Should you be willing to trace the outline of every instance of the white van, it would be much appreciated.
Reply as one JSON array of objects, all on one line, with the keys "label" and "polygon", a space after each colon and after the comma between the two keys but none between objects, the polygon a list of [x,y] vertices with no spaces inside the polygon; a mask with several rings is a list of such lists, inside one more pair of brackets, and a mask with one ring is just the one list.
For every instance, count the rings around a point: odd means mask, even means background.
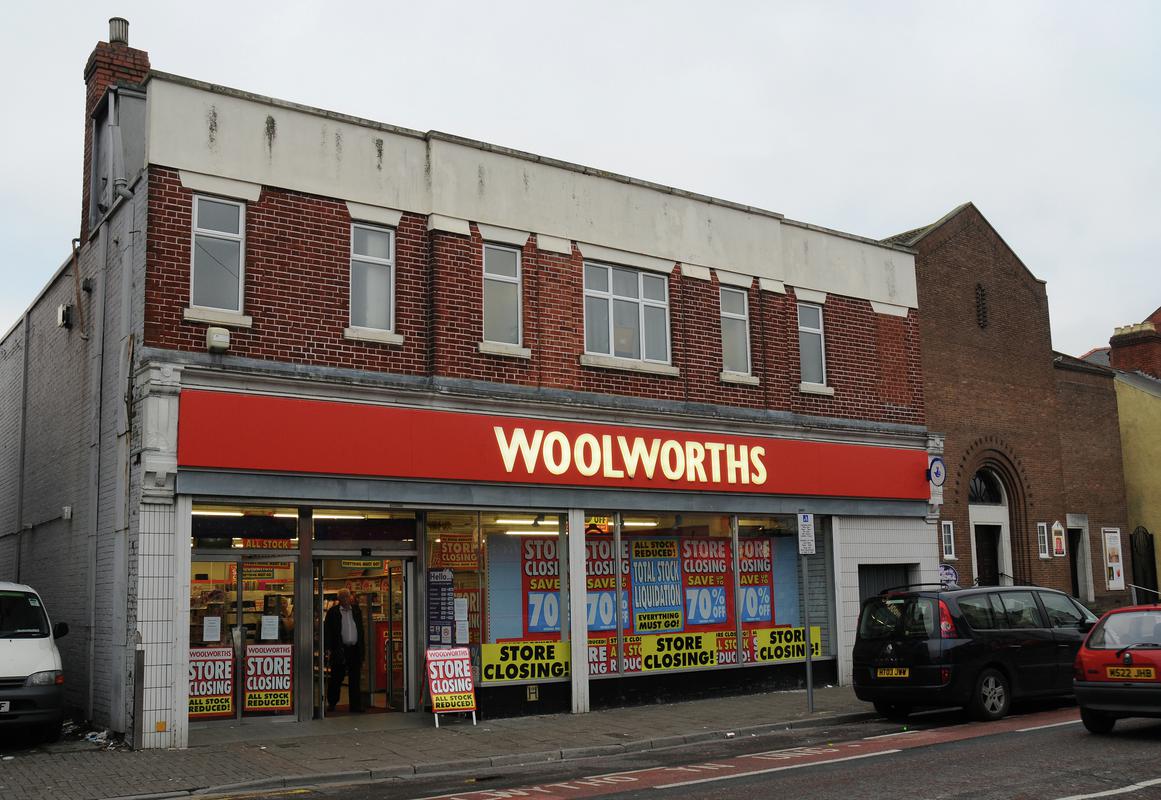
[{"label": "white van", "polygon": [[68,626],[63,621],[52,627],[40,596],[30,586],[0,581],[0,732],[26,732],[39,735],[50,742],[59,738],[63,719],[64,678],[60,656],[54,640],[67,634]]}]

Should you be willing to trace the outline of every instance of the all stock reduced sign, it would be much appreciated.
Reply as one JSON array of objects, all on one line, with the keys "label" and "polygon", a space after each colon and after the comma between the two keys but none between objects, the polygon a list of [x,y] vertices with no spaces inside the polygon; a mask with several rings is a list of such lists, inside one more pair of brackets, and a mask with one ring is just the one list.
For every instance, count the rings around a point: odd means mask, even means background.
[{"label": "all stock reduced sign", "polygon": [[189,658],[189,688],[188,711],[189,717],[195,719],[234,716],[234,653],[231,647],[220,648],[191,648]]},{"label": "all stock reduced sign", "polygon": [[426,661],[429,693],[431,698],[433,713],[471,712],[476,710],[476,698],[469,651],[465,646],[456,648],[429,648],[426,653]]},{"label": "all stock reduced sign", "polygon": [[245,672],[243,698],[243,710],[250,712],[265,712],[274,713],[291,711],[293,698],[292,677],[293,644],[274,645],[248,645],[245,654]]}]

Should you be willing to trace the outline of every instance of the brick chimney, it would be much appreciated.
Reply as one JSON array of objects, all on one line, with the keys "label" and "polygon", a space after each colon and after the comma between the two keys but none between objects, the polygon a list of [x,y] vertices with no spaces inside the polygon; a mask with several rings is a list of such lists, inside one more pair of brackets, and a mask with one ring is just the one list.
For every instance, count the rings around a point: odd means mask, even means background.
[{"label": "brick chimney", "polygon": [[1142,323],[1124,326],[1116,328],[1110,340],[1110,365],[1117,369],[1128,371],[1139,371],[1161,380],[1161,331],[1161,308],[1159,308]]},{"label": "brick chimney", "polygon": [[128,21],[115,16],[109,20],[110,30],[108,42],[98,42],[88,59],[84,72],[86,87],[83,169],[82,184],[82,212],[80,235],[83,241],[89,235],[93,144],[93,115],[109,87],[121,84],[140,85],[150,70],[149,56],[145,51],[128,47]]}]

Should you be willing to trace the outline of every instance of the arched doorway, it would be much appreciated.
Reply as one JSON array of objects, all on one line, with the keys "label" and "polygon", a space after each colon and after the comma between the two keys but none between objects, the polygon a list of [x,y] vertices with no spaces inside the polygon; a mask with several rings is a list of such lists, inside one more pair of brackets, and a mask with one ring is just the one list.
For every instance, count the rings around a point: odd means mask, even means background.
[{"label": "arched doorway", "polygon": [[973,568],[977,585],[1011,585],[1013,572],[1008,495],[998,474],[985,466],[976,472],[969,485],[969,520],[972,533],[972,548]]}]

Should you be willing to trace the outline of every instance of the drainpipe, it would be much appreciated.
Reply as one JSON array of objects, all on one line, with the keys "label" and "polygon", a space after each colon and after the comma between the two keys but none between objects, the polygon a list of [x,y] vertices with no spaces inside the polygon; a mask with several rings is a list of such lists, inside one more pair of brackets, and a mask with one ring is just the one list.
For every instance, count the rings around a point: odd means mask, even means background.
[{"label": "drainpipe", "polygon": [[96,569],[99,534],[99,506],[103,426],[103,378],[105,334],[104,311],[107,294],[106,289],[109,239],[107,224],[99,234],[104,240],[104,247],[101,251],[102,261],[97,272],[99,285],[94,303],[93,326],[96,330],[95,353],[95,376],[91,374],[89,385],[95,407],[93,419],[92,446],[95,450],[90,456],[88,503],[90,515],[86,545],[88,560],[87,588],[89,613],[88,628],[88,686],[86,708],[86,718],[91,721],[95,715],[95,673],[96,637],[95,633],[97,588]]}]

